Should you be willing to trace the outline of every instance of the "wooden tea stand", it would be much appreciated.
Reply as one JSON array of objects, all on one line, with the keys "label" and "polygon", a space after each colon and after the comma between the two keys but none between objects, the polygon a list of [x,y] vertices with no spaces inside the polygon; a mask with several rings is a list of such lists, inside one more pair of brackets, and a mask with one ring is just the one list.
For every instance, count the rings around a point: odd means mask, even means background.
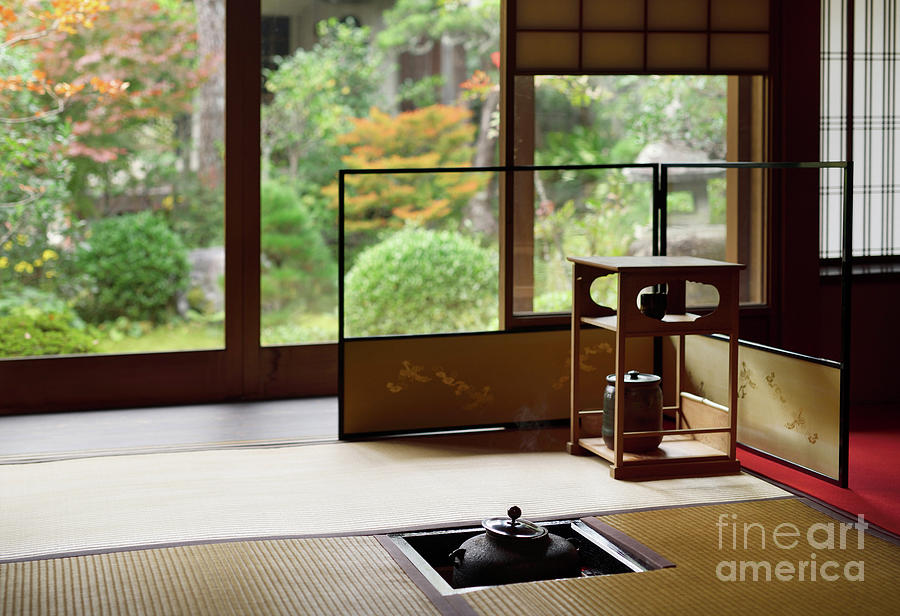
[{"label": "wooden tea stand", "polygon": [[[739,275],[742,265],[692,257],[568,257],[573,264],[573,304],[571,338],[571,432],[567,450],[574,455],[597,454],[612,463],[610,474],[614,479],[643,480],[678,477],[732,474],[740,472],[740,464],[736,459],[736,427]],[[663,409],[676,415],[676,429],[655,431],[624,432],[625,401],[623,379],[629,368],[625,342],[628,337],[677,336],[676,404]],[[616,335],[616,380],[614,449],[607,448],[601,436],[582,436],[582,417],[587,413],[597,414],[599,410],[584,408],[581,402],[580,384],[581,329],[585,324],[614,331]],[[729,398],[727,406],[710,402],[682,391],[685,335],[708,334],[723,334],[729,336]],[[715,286],[719,295],[719,305],[712,313],[702,317],[685,311],[685,281],[697,282]],[[668,285],[667,313],[661,321],[642,314],[637,305],[637,298],[642,289],[661,284]],[[616,310],[595,303],[590,295],[591,285],[596,279],[611,274],[618,274],[618,305]],[[627,453],[617,445],[630,437],[663,436],[658,450],[644,453]],[[692,405],[692,418],[705,410],[723,418],[717,425],[707,427],[685,426],[685,405]],[[606,387],[604,378],[598,386]]]}]

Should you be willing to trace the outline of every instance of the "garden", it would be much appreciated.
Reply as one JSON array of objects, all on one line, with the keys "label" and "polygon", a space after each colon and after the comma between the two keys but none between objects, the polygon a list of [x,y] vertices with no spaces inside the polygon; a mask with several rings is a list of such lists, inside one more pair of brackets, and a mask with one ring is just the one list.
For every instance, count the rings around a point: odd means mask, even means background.
[{"label": "garden", "polygon": [[[25,0],[0,7],[0,272],[0,357],[221,348],[224,344],[224,116],[223,0]],[[497,165],[499,78],[499,2],[495,0],[399,0],[380,14],[376,28],[338,15],[316,22],[314,42],[261,62],[261,344],[272,345],[336,341],[339,252],[344,249],[347,334],[356,336],[489,330],[498,327],[498,177],[487,173],[393,173],[346,176],[344,246],[338,245],[338,169],[406,169]],[[715,76],[617,76],[540,76],[535,78],[535,163],[544,165],[632,163],[649,144],[670,143],[723,160],[727,78]],[[569,310],[567,254],[627,254],[638,249],[649,218],[649,183],[622,170],[535,173],[534,311]],[[439,49],[450,49],[458,60],[456,73],[402,69]],[[710,224],[724,224],[724,180],[709,181]],[[687,212],[696,206],[685,194],[673,193],[669,210]]]}]

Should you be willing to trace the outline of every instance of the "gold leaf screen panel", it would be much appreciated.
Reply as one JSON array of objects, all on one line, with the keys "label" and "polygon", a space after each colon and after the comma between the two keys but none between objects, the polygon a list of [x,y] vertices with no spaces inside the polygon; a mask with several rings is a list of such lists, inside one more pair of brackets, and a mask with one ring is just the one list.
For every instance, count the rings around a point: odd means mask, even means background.
[{"label": "gold leaf screen panel", "polygon": [[[840,369],[835,366],[741,344],[738,353],[738,442],[833,478],[839,478],[840,416]],[[681,389],[727,407],[728,397],[727,362],[728,342],[723,340],[700,336],[687,336],[685,340],[685,382]],[[674,345],[675,339],[668,339],[667,344]]]},{"label": "gold leaf screen panel", "polygon": [[[342,382],[343,431],[345,435],[566,419],[569,415],[570,369],[570,332],[566,330],[537,332],[466,334],[432,337],[346,339],[344,343]],[[615,335],[605,330],[592,329],[583,331],[583,350],[579,361],[584,395],[591,405],[601,408],[606,376],[615,372]],[[652,339],[637,338],[628,340],[629,369],[652,372]]]}]

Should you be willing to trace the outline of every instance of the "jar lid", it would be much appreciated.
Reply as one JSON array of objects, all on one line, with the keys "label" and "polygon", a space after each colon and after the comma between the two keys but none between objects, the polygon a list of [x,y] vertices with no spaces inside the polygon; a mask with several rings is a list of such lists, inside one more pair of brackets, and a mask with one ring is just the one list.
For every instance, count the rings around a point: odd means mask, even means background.
[{"label": "jar lid", "polygon": [[[636,370],[627,371],[624,377],[624,381],[625,385],[635,385],[654,384],[659,383],[661,379],[658,375],[647,373],[642,373]],[[606,377],[607,382],[612,385],[615,385],[616,381],[616,374],[611,374]]]},{"label": "jar lid", "polygon": [[527,520],[519,519],[521,515],[521,508],[514,506],[507,511],[509,517],[501,517],[489,518],[482,521],[482,527],[491,535],[506,539],[539,539],[545,537],[548,533],[547,529]]}]

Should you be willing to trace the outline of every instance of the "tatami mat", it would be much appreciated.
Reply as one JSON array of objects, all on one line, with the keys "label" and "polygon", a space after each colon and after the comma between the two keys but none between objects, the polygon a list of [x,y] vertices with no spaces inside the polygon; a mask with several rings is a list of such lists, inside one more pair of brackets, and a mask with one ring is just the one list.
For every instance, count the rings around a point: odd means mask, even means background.
[{"label": "tatami mat", "polygon": [[336,443],[295,447],[104,457],[43,463],[0,466],[0,561],[135,547],[240,538],[355,533],[385,529],[477,520],[504,513],[511,504],[518,504],[529,518],[662,506],[766,498],[786,495],[781,489],[748,475],[632,483],[611,480],[607,463],[594,456],[578,457],[564,453],[564,435],[550,431],[527,433],[487,433],[463,436],[426,437],[355,443]]},{"label": "tatami mat", "polygon": [[[807,506],[796,498],[650,511],[605,516],[601,519],[674,562],[676,567],[649,572],[496,587],[463,595],[479,614],[494,616],[570,616],[574,614],[607,614],[617,616],[676,614],[754,615],[765,614],[787,614],[801,616],[897,614],[900,609],[900,547],[868,535],[859,544],[856,530],[848,530],[843,547],[840,542],[841,531],[835,520]],[[735,561],[735,581],[719,580],[730,576],[729,562]],[[744,542],[744,524],[757,524],[748,531],[746,548]],[[832,529],[835,547],[824,548]],[[767,582],[764,570],[768,564],[771,576]],[[809,563],[816,562],[814,580]],[[781,562],[781,578],[776,577],[777,566]],[[779,544],[773,541],[774,532],[779,533]]]},{"label": "tatami mat", "polygon": [[335,538],[210,544],[4,564],[0,564],[0,613],[21,615],[80,614],[99,616],[110,614],[162,614],[173,616],[276,614],[294,615],[309,614],[412,616],[439,615],[437,610],[372,537]]},{"label": "tatami mat", "polygon": [[[843,545],[835,520],[792,498],[644,511],[606,516],[601,519],[674,562],[675,567],[649,572],[519,584],[474,591],[448,598],[417,587],[374,537],[342,537],[231,542],[172,547],[0,564],[0,613],[28,615],[59,614],[140,614],[201,615],[208,614],[401,615],[466,614],[470,609],[484,616],[570,616],[574,614],[607,614],[614,616],[688,614],[792,614],[802,616],[895,614],[900,603],[900,547],[868,535],[860,543],[855,529],[846,533]],[[735,561],[735,582],[718,579],[730,571],[719,563]],[[831,549],[819,545],[827,541],[831,527],[835,543]],[[743,523],[754,524],[744,546]],[[812,580],[808,563],[816,560],[817,579]],[[766,580],[764,563],[771,565],[771,580]],[[780,548],[771,538],[780,529]],[[793,572],[786,575],[783,563],[790,563]],[[805,579],[797,579],[805,560]],[[809,531],[817,545],[810,546]]]}]

